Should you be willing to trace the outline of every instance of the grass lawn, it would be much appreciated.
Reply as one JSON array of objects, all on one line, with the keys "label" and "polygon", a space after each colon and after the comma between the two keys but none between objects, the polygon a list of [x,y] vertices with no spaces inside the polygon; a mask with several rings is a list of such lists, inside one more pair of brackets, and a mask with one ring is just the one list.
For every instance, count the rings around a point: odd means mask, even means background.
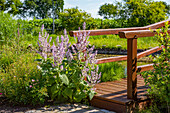
[{"label": "grass lawn", "polygon": [[[88,41],[90,41],[90,45],[94,45],[96,49],[97,48],[107,48],[111,49],[116,48],[127,49],[127,39],[118,38],[120,37],[117,35],[102,35],[100,36],[90,36]],[[153,37],[145,37],[143,38],[138,38],[137,42],[138,44],[138,49],[146,49],[158,46],[158,41]],[[70,37],[70,43],[74,43],[75,42],[74,37]]]}]

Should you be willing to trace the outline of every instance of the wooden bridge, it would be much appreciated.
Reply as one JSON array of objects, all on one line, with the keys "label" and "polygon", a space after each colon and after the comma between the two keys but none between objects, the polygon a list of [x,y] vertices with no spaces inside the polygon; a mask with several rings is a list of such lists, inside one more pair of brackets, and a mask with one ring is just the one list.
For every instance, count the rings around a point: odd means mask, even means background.
[{"label": "wooden bridge", "polygon": [[[150,37],[155,35],[157,33],[149,31],[149,28],[153,30],[154,32],[158,28],[165,26],[165,24],[164,23],[168,21],[169,23],[167,24],[170,24],[170,19],[168,20],[163,21],[143,27],[124,28],[112,29],[88,30],[84,30],[87,32],[90,32],[89,36],[100,35],[118,34],[121,38],[127,39],[127,56],[122,56],[98,59],[98,64],[112,62],[118,61],[127,60],[127,78],[123,79],[119,81],[105,82],[95,85],[97,95],[95,95],[91,102],[92,106],[96,106],[97,107],[106,109],[121,113],[133,112],[135,107],[137,106],[140,108],[147,105],[147,103],[149,100],[146,94],[147,86],[145,86],[143,78],[139,76],[137,76],[137,73],[145,71],[152,70],[153,68],[153,64],[150,64],[141,66],[137,66],[137,59],[146,56],[162,49],[163,45],[162,47],[156,47],[141,53],[137,54],[137,39],[141,37]],[[70,36],[76,36],[79,31],[71,31],[69,32]],[[170,34],[170,29],[168,29],[168,33]]]}]

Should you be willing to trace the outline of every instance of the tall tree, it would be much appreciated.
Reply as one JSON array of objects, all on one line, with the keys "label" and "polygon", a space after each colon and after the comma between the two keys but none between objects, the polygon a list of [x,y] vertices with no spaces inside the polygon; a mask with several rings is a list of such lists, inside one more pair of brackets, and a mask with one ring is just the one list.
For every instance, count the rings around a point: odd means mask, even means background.
[{"label": "tall tree", "polygon": [[49,17],[53,17],[53,12],[52,14],[53,8],[54,6],[55,13],[55,17],[57,17],[57,16],[63,9],[64,4],[64,0],[25,0],[23,6],[23,8],[21,12],[21,15],[24,17],[28,16],[37,18],[38,19],[43,19]]},{"label": "tall tree", "polygon": [[60,18],[62,22],[62,26],[65,28],[67,28],[67,30],[74,30],[79,28],[77,27],[81,27],[85,21],[87,24],[90,20],[91,21],[92,18],[91,15],[86,12],[81,10],[80,8],[79,10],[77,6],[76,8],[63,9],[65,10],[61,13],[60,14]]},{"label": "tall tree", "polygon": [[19,10],[22,6],[22,2],[19,0],[0,0],[0,11],[7,11],[7,12],[15,15],[19,13]]},{"label": "tall tree", "polygon": [[[110,10],[114,10],[116,9],[114,7],[111,9],[111,6],[110,9],[104,9],[106,10],[102,12],[105,13],[106,16],[113,15],[113,18],[116,19],[121,20],[122,24],[126,21],[128,26],[143,26],[157,22],[161,21],[167,18],[168,12],[168,5],[165,5],[165,3],[160,1],[159,2],[155,2],[152,0],[123,0],[123,2],[117,2],[115,6],[117,6],[117,13],[109,14]],[[108,7],[111,5],[105,4],[102,6]],[[99,12],[102,11],[100,8]],[[100,16],[105,16],[103,15]],[[100,15],[100,13],[98,14]]]},{"label": "tall tree", "polygon": [[[110,18],[115,18],[113,17],[117,14],[118,10],[117,12],[118,8],[117,10],[118,7],[112,4],[107,3],[109,4],[105,3],[104,5],[100,6],[99,11],[98,10],[99,15],[104,17],[105,19]],[[110,9],[111,9],[111,10],[110,11]]]}]

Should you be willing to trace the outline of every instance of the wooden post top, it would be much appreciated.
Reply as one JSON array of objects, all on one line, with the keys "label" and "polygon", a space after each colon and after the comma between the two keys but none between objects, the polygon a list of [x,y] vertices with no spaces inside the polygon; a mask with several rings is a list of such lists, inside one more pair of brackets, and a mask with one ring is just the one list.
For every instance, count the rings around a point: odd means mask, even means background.
[{"label": "wooden post top", "polygon": [[[148,37],[155,36],[156,32],[156,29],[152,29],[152,31],[148,30],[141,30],[129,31],[125,31],[119,32],[120,39],[121,38],[128,38],[126,39],[137,37],[137,38],[144,37]],[[168,34],[170,34],[170,29],[168,29]]]},{"label": "wooden post top", "polygon": [[156,23],[142,27],[138,27],[124,28],[109,29],[105,29],[91,30],[85,30],[77,31],[79,30],[75,31],[71,31],[69,32],[70,36],[73,36],[71,37],[76,36],[77,36],[77,33],[82,32],[82,33],[85,32],[90,32],[89,36],[102,35],[117,34],[119,34],[119,32],[126,31],[142,30],[149,30],[149,27],[151,29],[155,29],[160,28],[164,26],[165,26],[165,22],[169,21],[167,22],[169,22],[168,24],[170,25],[170,20],[169,18],[168,20],[166,20]]}]

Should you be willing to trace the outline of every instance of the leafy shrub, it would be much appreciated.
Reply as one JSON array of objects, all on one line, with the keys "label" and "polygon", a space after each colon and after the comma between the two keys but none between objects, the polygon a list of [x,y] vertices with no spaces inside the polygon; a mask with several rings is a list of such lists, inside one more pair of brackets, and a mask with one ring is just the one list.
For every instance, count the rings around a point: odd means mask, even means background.
[{"label": "leafy shrub", "polygon": [[[7,97],[11,101],[16,104],[32,104],[32,105],[44,103],[48,99],[50,99],[61,102],[66,101],[73,102],[77,102],[86,101],[93,98],[95,92],[92,87],[96,83],[100,82],[100,78],[101,74],[98,74],[98,67],[95,63],[96,61],[95,57],[96,53],[92,53],[94,47],[87,49],[86,47],[89,43],[87,40],[89,34],[79,34],[78,41],[82,43],[77,43],[71,46],[72,49],[70,49],[69,39],[65,32],[65,36],[61,36],[61,40],[59,42],[59,36],[52,46],[50,43],[52,39],[48,39],[48,34],[43,32],[44,28],[42,28],[42,32],[39,35],[39,50],[36,51],[42,56],[39,58],[37,58],[37,53],[22,51],[19,50],[21,48],[15,49],[20,46],[16,45],[11,54],[11,51],[6,51],[2,58],[3,62],[3,68],[0,72],[0,89],[2,94]],[[10,55],[6,62],[5,60],[6,55]],[[72,50],[74,54],[71,53]],[[38,66],[36,61],[38,61]]]},{"label": "leafy shrub", "polygon": [[[56,44],[54,41],[52,47],[50,44],[52,36],[51,38],[50,38],[48,43],[48,34],[40,34],[39,39],[39,45],[40,49],[39,54],[43,57],[40,61],[40,63],[39,68],[42,73],[42,78],[44,78],[46,82],[45,81],[46,86],[48,86],[49,97],[58,101],[67,101],[65,100],[72,102],[80,102],[88,97],[89,97],[90,101],[92,99],[95,93],[92,89],[92,85],[99,82],[98,80],[100,79],[101,74],[98,74],[98,67],[95,63],[95,58],[96,52],[95,54],[91,53],[94,48],[87,49],[86,46],[87,46],[89,42],[87,42],[87,34],[82,34],[80,33],[78,37],[78,42],[81,42],[75,44],[71,46],[72,50],[74,53],[74,58],[73,56],[70,49],[68,48],[70,47],[68,35],[67,37],[66,32],[65,30],[65,36],[61,36],[61,41],[59,41],[59,37],[57,37],[56,42]],[[48,53],[52,50],[52,55]],[[42,28],[42,33],[43,31],[43,26]],[[84,80],[87,79],[87,81]]]},{"label": "leafy shrub", "polygon": [[91,21],[92,17],[91,19],[91,15],[84,11],[78,9],[78,7],[75,8],[65,9],[64,10],[64,11],[60,13],[60,16],[59,16],[62,22],[62,25],[63,27],[68,29],[69,30],[78,30],[79,26],[81,26],[83,22],[89,23],[87,22]]},{"label": "leafy shrub", "polygon": [[[161,112],[169,112],[170,100],[169,96],[170,88],[169,84],[170,82],[170,68],[169,64],[170,56],[170,49],[169,45],[170,43],[169,41],[170,37],[167,32],[168,28],[168,22],[166,22],[165,27],[166,28],[162,28],[162,32],[164,33],[160,33],[160,31],[157,31],[157,35],[155,35],[160,44],[160,45],[164,45],[163,51],[162,51],[161,55],[157,56],[153,58],[154,64],[154,70],[152,71],[147,72],[143,73],[143,76],[145,80],[145,82],[150,88],[148,89],[149,95],[150,93],[151,98],[155,98],[153,100],[154,106],[156,106],[160,111]],[[153,110],[156,110],[154,109],[153,109],[152,112],[158,112]]]},{"label": "leafy shrub", "polygon": [[32,54],[29,53],[18,56],[17,55],[18,59],[14,60],[12,64],[11,62],[8,67],[5,68],[5,72],[0,72],[0,89],[2,94],[9,99],[10,99],[11,102],[15,104],[30,104],[32,105],[44,103],[46,97],[48,97],[47,90],[46,86],[44,86],[43,81],[40,77],[40,72],[37,68],[37,63],[34,62],[34,57]]}]

